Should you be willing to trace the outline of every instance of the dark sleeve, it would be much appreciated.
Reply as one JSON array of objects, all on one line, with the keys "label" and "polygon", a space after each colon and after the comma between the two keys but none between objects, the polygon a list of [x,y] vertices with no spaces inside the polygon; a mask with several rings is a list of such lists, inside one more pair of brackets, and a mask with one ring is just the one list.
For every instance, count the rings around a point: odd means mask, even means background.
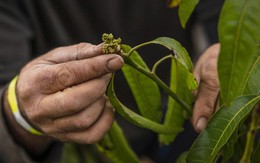
[{"label": "dark sleeve", "polygon": [[[16,142],[12,139],[12,135],[9,133],[4,114],[3,103],[3,94],[6,87],[12,78],[17,75],[22,67],[31,59],[32,43],[33,37],[33,33],[30,27],[30,23],[27,19],[20,6],[23,1],[5,0],[0,0],[0,98],[0,136],[1,143],[0,148],[0,163],[18,162],[29,163],[34,162],[24,150],[23,148],[16,144]],[[58,160],[61,154],[61,144],[52,148],[48,151],[46,156],[42,162],[59,162]]]},{"label": "dark sleeve", "polygon": [[196,8],[195,13],[196,24],[197,23],[198,23],[202,25],[208,37],[209,44],[217,43],[218,41],[218,32],[217,34],[218,28],[218,21],[222,6],[223,6],[224,0],[201,0]]},{"label": "dark sleeve", "polygon": [[18,5],[12,0],[4,1],[6,0],[0,0],[0,57],[0,86],[7,84],[13,77],[19,73],[19,71],[24,64],[30,60],[31,47],[32,33],[29,27],[29,22],[27,22],[25,17],[22,12],[23,11],[18,10]]}]

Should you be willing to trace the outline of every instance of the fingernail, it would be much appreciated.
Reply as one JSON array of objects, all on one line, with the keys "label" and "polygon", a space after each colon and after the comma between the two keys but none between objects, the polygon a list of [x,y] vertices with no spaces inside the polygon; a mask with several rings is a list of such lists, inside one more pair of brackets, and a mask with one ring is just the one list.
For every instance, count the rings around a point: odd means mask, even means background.
[{"label": "fingernail", "polygon": [[205,129],[207,122],[208,121],[207,118],[203,117],[201,117],[197,122],[196,126],[196,130],[199,132],[200,132]]},{"label": "fingernail", "polygon": [[107,68],[112,71],[118,70],[119,69],[123,66],[124,62],[122,58],[123,57],[117,56],[109,60],[107,64]]}]

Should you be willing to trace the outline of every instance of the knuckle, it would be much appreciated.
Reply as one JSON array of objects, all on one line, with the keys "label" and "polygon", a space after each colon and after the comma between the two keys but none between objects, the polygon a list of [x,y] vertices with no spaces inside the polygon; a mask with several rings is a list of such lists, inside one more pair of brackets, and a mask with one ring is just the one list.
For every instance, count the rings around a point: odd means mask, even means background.
[{"label": "knuckle", "polygon": [[219,83],[216,67],[212,64],[207,64],[204,70],[206,70],[203,73],[203,79],[202,79],[206,85],[207,85],[211,88],[215,90],[219,88]]},{"label": "knuckle", "polygon": [[91,126],[92,122],[91,124],[91,120],[88,119],[90,118],[82,118],[80,119],[74,120],[73,124],[73,128],[77,130],[86,129],[90,126]]},{"label": "knuckle", "polygon": [[207,106],[206,104],[202,106],[201,105],[199,113],[204,116],[208,118],[213,114],[214,110],[214,107],[213,109],[214,105],[213,107],[211,106]]},{"label": "knuckle", "polygon": [[70,98],[66,98],[66,101],[65,99],[64,101],[65,98],[63,98],[63,95],[62,92],[59,98],[62,99],[58,101],[60,101],[60,107],[64,112],[69,113],[73,112],[73,111],[78,109],[78,104],[77,100]]},{"label": "knuckle", "polygon": [[92,46],[92,44],[83,42],[82,42],[78,44],[77,43],[76,47],[78,51],[78,53],[82,52],[82,50],[88,48]]},{"label": "knuckle", "polygon": [[40,72],[35,78],[34,82],[35,84],[33,85],[38,86],[38,89],[42,91],[47,90],[51,90],[54,84],[54,77],[52,72],[48,70],[47,70]]},{"label": "knuckle", "polygon": [[33,87],[26,84],[25,84],[21,86],[19,84],[16,89],[17,89],[17,98],[23,101],[24,100],[28,99],[32,96],[32,92],[34,92],[34,88]]},{"label": "knuckle", "polygon": [[64,87],[67,87],[72,85],[77,82],[75,76],[74,72],[72,72],[65,64],[63,65],[58,69],[56,74],[54,78],[54,79],[58,85],[60,85]]},{"label": "knuckle", "polygon": [[88,65],[90,66],[90,70],[94,73],[101,74],[102,71],[104,67],[99,64],[97,64],[93,62],[92,62]]},{"label": "knuckle", "polygon": [[92,49],[93,47],[93,45],[89,43],[80,43],[76,45],[76,57],[77,61],[79,59],[84,59],[82,57],[84,53],[87,53],[87,49]]}]

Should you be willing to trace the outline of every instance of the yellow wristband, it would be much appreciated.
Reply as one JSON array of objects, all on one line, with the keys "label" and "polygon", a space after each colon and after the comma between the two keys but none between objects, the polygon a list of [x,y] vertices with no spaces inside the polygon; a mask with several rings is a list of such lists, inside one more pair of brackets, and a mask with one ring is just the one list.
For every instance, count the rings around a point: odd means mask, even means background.
[{"label": "yellow wristband", "polygon": [[12,112],[18,124],[28,131],[30,133],[36,135],[42,135],[42,133],[33,128],[24,118],[21,114],[19,109],[16,97],[16,85],[18,77],[16,76],[11,82],[9,85],[8,90],[8,97],[7,95],[8,102],[10,106]]}]

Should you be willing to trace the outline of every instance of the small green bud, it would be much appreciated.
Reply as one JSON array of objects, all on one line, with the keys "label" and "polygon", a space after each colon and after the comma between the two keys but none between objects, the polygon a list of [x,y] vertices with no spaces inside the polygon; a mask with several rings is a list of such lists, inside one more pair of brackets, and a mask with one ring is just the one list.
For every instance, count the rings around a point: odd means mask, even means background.
[{"label": "small green bud", "polygon": [[102,36],[102,39],[104,43],[102,49],[104,54],[105,52],[105,54],[112,53],[119,53],[121,50],[121,40],[120,38],[116,39],[114,38],[113,34],[109,33],[111,34],[104,33]]}]

